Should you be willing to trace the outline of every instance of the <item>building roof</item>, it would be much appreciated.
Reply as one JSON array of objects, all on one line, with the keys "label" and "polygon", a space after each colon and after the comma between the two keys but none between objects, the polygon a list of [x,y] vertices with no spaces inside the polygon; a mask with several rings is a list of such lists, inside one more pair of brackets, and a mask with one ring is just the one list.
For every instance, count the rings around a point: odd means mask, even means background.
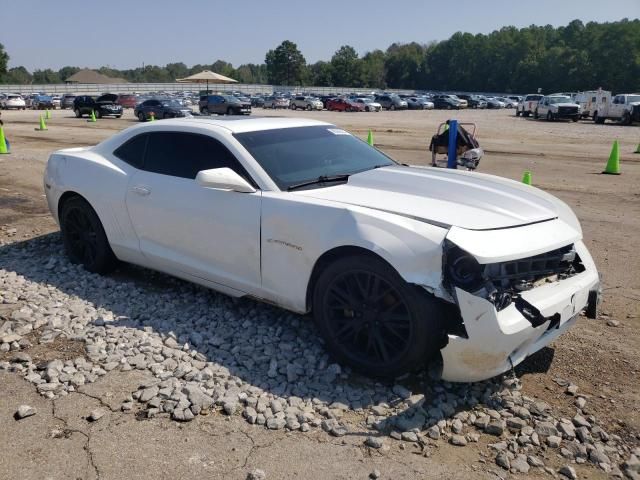
[{"label": "building roof", "polygon": [[77,72],[66,79],[64,83],[101,84],[124,83],[128,83],[126,79],[110,77],[97,72],[93,70],[85,69]]}]

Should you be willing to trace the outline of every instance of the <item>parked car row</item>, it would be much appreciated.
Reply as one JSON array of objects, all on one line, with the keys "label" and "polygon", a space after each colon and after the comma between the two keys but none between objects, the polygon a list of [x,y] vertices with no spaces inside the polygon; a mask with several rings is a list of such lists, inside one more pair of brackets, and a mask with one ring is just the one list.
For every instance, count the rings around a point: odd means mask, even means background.
[{"label": "parked car row", "polygon": [[610,91],[598,90],[575,93],[557,93],[549,95],[529,94],[516,106],[516,116],[522,116],[527,117],[531,115],[536,119],[541,118],[551,121],[566,119],[576,122],[582,118],[587,119],[591,118],[596,124],[603,124],[607,119],[626,125],[630,125],[635,122],[640,122],[640,94],[620,94],[613,96]]}]

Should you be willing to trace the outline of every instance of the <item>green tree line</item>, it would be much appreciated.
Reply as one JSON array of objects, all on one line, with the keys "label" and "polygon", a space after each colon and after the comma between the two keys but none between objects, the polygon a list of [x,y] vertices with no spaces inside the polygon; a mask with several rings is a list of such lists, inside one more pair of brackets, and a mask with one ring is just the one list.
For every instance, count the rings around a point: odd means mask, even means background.
[{"label": "green tree line", "polygon": [[[135,82],[168,82],[207,69],[232,77],[242,83],[250,83],[298,86],[333,86],[376,89],[391,88],[461,91],[532,92],[541,87],[545,91],[571,91],[601,87],[618,92],[640,90],[640,19],[624,19],[617,22],[600,23],[575,20],[565,26],[558,27],[533,25],[525,28],[505,27],[488,34],[455,33],[445,41],[426,43],[394,43],[385,50],[376,49],[360,56],[352,46],[346,45],[339,48],[329,60],[308,63],[296,44],[288,40],[266,53],[264,64],[244,64],[236,68],[226,61],[218,60],[212,64],[188,67],[183,63],[171,63],[164,66],[151,65],[134,69],[120,70],[104,67],[97,70],[101,73]],[[80,68],[68,66],[56,71],[49,69],[30,72],[23,67],[6,68],[8,57],[0,44],[0,83],[61,83]]]}]

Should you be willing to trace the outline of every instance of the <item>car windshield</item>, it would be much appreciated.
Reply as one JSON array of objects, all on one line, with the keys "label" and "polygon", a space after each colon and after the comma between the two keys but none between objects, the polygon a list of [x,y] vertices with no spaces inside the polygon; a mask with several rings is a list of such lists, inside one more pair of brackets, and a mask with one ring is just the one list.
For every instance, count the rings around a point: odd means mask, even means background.
[{"label": "car windshield", "polygon": [[[235,134],[236,138],[250,153],[278,186],[282,190],[286,190],[291,186],[314,180],[322,176],[331,177],[338,175],[348,175],[383,166],[395,165],[395,162],[381,152],[343,130],[329,125],[268,130]],[[325,186],[320,184],[313,187]]]},{"label": "car windshield", "polygon": [[548,102],[549,104],[564,103],[573,103],[572,100],[568,97],[549,97]]}]

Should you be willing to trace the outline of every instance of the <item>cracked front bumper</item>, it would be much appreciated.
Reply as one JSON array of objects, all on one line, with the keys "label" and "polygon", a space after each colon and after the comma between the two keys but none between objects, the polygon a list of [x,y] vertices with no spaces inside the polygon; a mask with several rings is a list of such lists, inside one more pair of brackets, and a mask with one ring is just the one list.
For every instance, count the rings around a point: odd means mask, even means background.
[{"label": "cracked front bumper", "polygon": [[449,334],[447,344],[441,351],[443,362],[442,378],[449,381],[460,382],[481,381],[500,374],[519,364],[526,358],[550,343],[575,324],[580,313],[588,306],[590,299],[590,292],[598,292],[599,276],[592,259],[582,242],[576,242],[576,250],[586,270],[570,278],[544,285],[522,293],[521,298],[536,309],[547,319],[536,327],[520,312],[515,303],[498,312],[492,303],[487,300],[457,288],[456,294],[467,337]]}]

